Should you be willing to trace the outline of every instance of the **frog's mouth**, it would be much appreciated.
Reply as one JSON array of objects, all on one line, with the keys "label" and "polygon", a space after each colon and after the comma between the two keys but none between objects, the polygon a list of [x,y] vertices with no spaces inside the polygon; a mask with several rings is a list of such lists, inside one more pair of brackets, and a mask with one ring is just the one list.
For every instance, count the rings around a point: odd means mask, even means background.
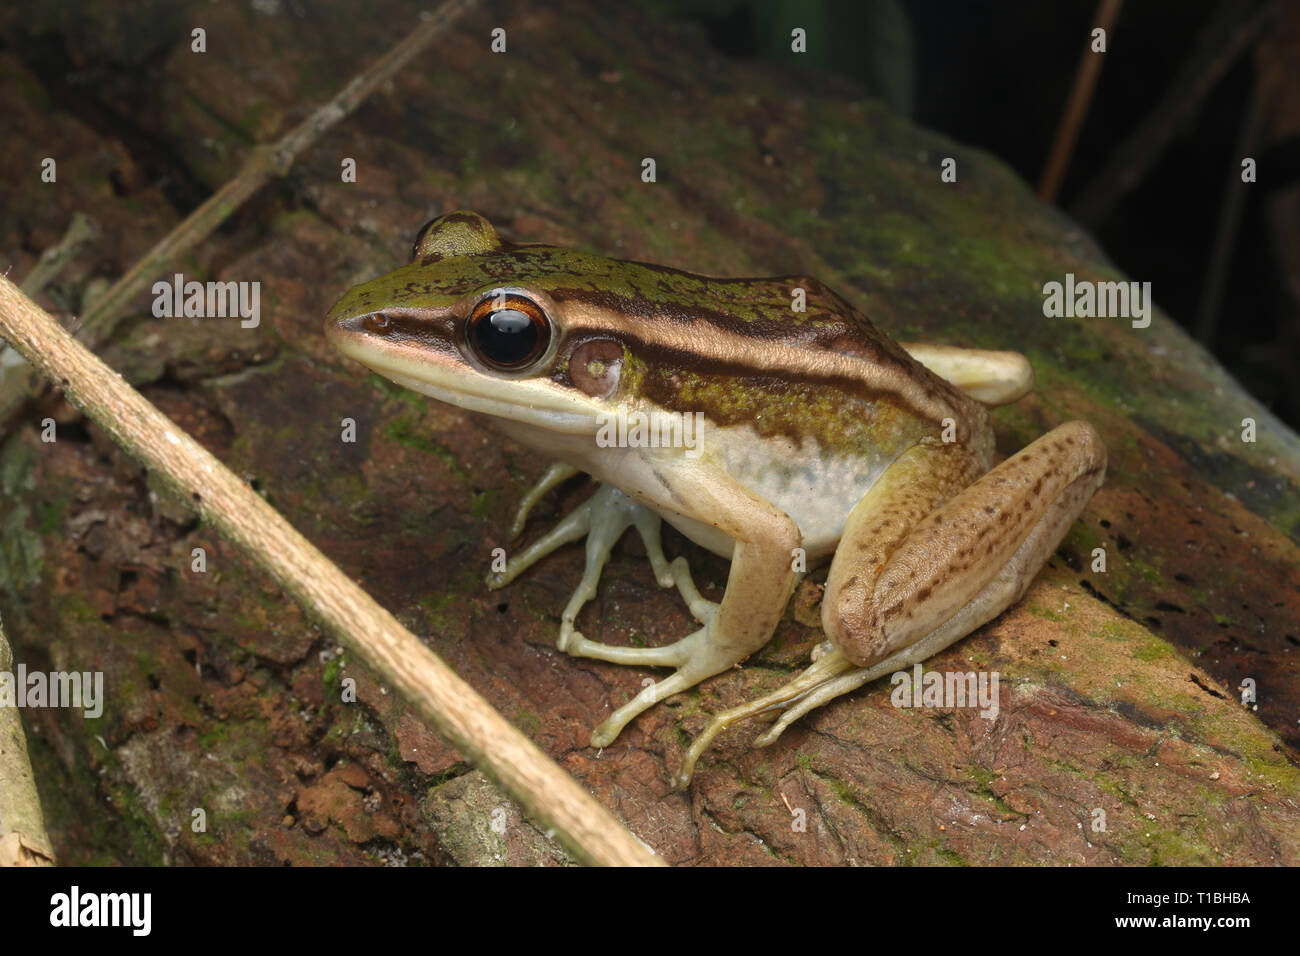
[{"label": "frog's mouth", "polygon": [[592,436],[600,429],[599,410],[581,392],[561,386],[545,374],[522,377],[499,375],[471,364],[454,344],[440,335],[421,338],[379,336],[366,327],[366,316],[330,316],[325,325],[326,339],[343,354],[396,383],[453,406],[553,432]]}]

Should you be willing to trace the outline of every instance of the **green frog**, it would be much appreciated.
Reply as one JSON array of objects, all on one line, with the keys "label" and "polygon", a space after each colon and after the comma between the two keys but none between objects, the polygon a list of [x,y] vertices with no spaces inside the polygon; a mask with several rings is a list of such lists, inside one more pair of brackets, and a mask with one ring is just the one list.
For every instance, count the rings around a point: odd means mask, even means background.
[{"label": "green frog", "polygon": [[[434,220],[420,231],[410,264],[349,290],[329,312],[325,334],[340,352],[404,387],[486,417],[505,436],[556,461],[521,504],[511,532],[518,535],[537,500],[570,476],[584,472],[600,482],[596,493],[539,540],[487,577],[498,588],[565,543],[586,538],[586,570],[561,619],[558,647],[567,654],[672,671],[611,713],[591,734],[592,747],[608,746],[645,709],[743,661],[771,639],[801,573],[830,558],[820,613],[825,636],[804,672],[768,695],[717,715],[689,748],[672,782],[685,787],[703,750],[724,728],[758,713],[780,714],[755,744],[770,744],[799,716],[879,677],[921,662],[981,626],[1018,600],[1104,479],[1107,453],[1095,429],[1083,421],[1067,421],[997,465],[987,406],[1013,402],[1032,389],[1032,368],[1020,353],[894,342],[843,299],[812,277],[717,278],[548,245],[511,243],[474,212],[458,211]],[[617,539],[631,527],[642,536],[658,583],[678,589],[700,627],[672,644],[648,648],[609,645],[586,637],[575,626]],[[698,593],[684,559],[666,560],[660,541],[660,520],[731,563],[724,594],[716,604]]]}]

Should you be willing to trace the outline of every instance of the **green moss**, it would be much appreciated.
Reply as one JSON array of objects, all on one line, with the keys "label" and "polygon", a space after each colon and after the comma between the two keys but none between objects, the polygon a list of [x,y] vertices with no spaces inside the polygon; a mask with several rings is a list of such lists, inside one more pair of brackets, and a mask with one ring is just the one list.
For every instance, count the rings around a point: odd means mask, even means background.
[{"label": "green moss", "polygon": [[976,784],[976,789],[971,793],[996,809],[1004,819],[1024,818],[1026,814],[1015,810],[993,791],[991,786],[995,776],[992,772],[979,765],[973,765],[966,769],[966,773]]},{"label": "green moss", "polygon": [[533,711],[525,709],[520,709],[515,712],[513,723],[526,735],[530,737],[536,737],[543,724],[541,717]]},{"label": "green moss", "polygon": [[41,579],[45,550],[40,535],[30,530],[32,512],[27,502],[35,485],[35,452],[16,434],[5,444],[0,456],[0,490],[3,494],[4,507],[0,514],[0,590],[18,596]]},{"label": "green moss", "polygon": [[1136,629],[1136,625],[1128,625],[1127,623],[1114,620],[1105,622],[1099,630],[1092,635],[1108,642],[1126,642],[1130,640],[1132,631]]},{"label": "green moss", "polygon": [[63,526],[65,519],[67,503],[69,499],[67,494],[60,494],[51,499],[38,502],[36,508],[37,532],[42,535],[48,534]]},{"label": "green moss", "polygon": [[444,446],[421,431],[417,425],[414,415],[405,414],[385,424],[383,434],[403,447],[431,454],[435,457],[462,481],[468,481],[468,472],[452,452]]},{"label": "green moss", "polygon": [[939,858],[950,865],[964,867],[970,865],[967,861],[957,853],[949,848],[940,845],[938,839],[927,844],[927,848],[931,849]]},{"label": "green moss", "polygon": [[1063,623],[1066,619],[1063,615],[1038,603],[1027,605],[1027,609],[1032,614],[1037,617],[1051,621],[1055,623]]},{"label": "green moss", "polygon": [[322,673],[322,683],[328,694],[333,694],[338,690],[340,677],[343,667],[343,659],[341,655],[330,659],[326,664]]},{"label": "green moss", "polygon": [[447,608],[458,599],[461,593],[472,593],[453,590],[442,593],[423,597],[419,599],[419,606],[424,610],[431,632],[442,633],[450,629],[452,622],[452,617],[447,612]]},{"label": "green moss", "polygon": [[1122,853],[1127,860],[1139,861],[1145,853],[1149,866],[1205,866],[1222,864],[1221,855],[1199,840],[1201,833],[1200,827],[1178,830],[1163,827],[1144,819],[1139,822],[1140,832],[1124,843]]},{"label": "green moss", "polygon": [[390,399],[402,402],[418,412],[423,412],[427,406],[427,400],[417,393],[375,373],[371,373],[366,379],[367,383]]},{"label": "green moss", "polygon": [[468,764],[463,763],[457,763],[446,769],[429,777],[427,785],[428,789],[434,789],[468,772],[470,768]]},{"label": "green moss", "polygon": [[1134,658],[1141,661],[1148,662],[1176,657],[1177,655],[1170,646],[1162,641],[1153,639],[1134,647],[1131,652]]},{"label": "green moss", "polygon": [[158,866],[164,863],[165,846],[156,820],[141,803],[134,789],[118,781],[116,759],[110,754],[105,757],[105,762],[110,765],[107,773],[103,774],[108,801],[117,812],[111,825],[124,830],[135,862],[140,865]]},{"label": "green moss", "polygon": [[471,512],[473,516],[480,519],[484,518],[494,503],[499,494],[499,489],[489,488],[480,492],[473,497],[471,507]]}]

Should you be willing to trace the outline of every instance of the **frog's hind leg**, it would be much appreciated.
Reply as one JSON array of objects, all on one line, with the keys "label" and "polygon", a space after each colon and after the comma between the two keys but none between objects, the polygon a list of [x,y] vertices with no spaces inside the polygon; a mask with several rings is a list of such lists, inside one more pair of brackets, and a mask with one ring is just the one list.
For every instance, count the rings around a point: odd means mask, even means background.
[{"label": "frog's hind leg", "polygon": [[674,783],[685,786],[700,755],[716,735],[736,721],[778,708],[786,711],[755,744],[771,744],[791,722],[811,710],[874,679],[925,660],[993,618],[1021,597],[1104,478],[1106,455],[1097,433],[1087,423],[1069,422],[1040,439],[916,521],[917,503],[931,466],[941,468],[942,448],[918,445],[893,465],[852,512],[831,568],[822,609],[823,625],[835,648],[791,682],[766,697],[719,714],[688,750]]},{"label": "frog's hind leg", "polygon": [[1016,352],[969,349],[950,346],[915,343],[902,343],[903,348],[914,358],[935,374],[952,384],[968,395],[986,405],[1002,405],[1016,401],[1032,389],[1034,382],[1032,366],[1024,356]]}]

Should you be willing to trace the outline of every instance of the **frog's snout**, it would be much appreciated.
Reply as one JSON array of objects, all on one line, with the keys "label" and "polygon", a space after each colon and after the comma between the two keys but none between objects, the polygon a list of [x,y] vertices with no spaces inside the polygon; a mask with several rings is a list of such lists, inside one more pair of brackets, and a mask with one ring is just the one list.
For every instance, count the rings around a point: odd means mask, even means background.
[{"label": "frog's snout", "polygon": [[325,318],[324,331],[327,339],[334,347],[348,354],[348,345],[383,335],[390,325],[388,317],[381,312],[358,312],[352,309],[343,308],[341,303],[331,309]]}]

